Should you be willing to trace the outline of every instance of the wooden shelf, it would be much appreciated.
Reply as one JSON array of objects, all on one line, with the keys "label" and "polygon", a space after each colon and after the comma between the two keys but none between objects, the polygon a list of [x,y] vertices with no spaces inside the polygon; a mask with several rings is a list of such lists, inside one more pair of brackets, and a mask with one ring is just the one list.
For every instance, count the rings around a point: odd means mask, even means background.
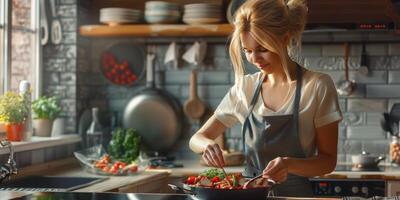
[{"label": "wooden shelf", "polygon": [[80,33],[82,36],[95,37],[106,37],[129,36],[134,36],[149,37],[158,36],[171,37],[175,37],[206,36],[226,36],[230,35],[233,30],[232,25],[228,24],[218,24],[196,25],[186,25],[182,24],[164,25],[146,25],[118,25],[114,26],[102,25],[84,25],[80,27]]}]

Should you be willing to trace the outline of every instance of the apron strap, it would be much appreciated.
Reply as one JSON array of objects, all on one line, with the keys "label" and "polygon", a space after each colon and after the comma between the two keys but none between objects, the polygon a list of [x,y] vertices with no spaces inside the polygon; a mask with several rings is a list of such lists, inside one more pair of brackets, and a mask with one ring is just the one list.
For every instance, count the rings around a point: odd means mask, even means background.
[{"label": "apron strap", "polygon": [[295,98],[293,103],[294,105],[293,110],[293,114],[296,122],[298,125],[299,108],[301,95],[302,81],[302,70],[300,66],[296,62],[297,67],[296,68],[296,74],[297,78],[296,89]]}]

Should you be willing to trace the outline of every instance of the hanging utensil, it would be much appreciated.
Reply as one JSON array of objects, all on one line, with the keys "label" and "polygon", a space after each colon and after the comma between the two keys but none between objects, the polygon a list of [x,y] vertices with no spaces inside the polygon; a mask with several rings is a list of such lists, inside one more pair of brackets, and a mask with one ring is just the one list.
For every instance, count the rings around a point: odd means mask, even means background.
[{"label": "hanging utensil", "polygon": [[41,40],[41,45],[46,45],[48,41],[49,35],[49,31],[47,18],[46,11],[45,0],[40,0],[40,22]]},{"label": "hanging utensil", "polygon": [[390,117],[389,113],[385,113],[387,112],[383,113],[383,118],[381,120],[381,126],[382,128],[385,132],[389,132],[391,134],[389,135],[395,136],[395,135],[392,128],[392,121]]},{"label": "hanging utensil", "polygon": [[366,51],[365,43],[362,44],[362,48],[361,59],[359,71],[360,73],[361,74],[365,76],[369,76],[368,75],[370,71],[368,64],[367,56]]},{"label": "hanging utensil", "polygon": [[56,45],[61,43],[62,39],[62,26],[57,14],[56,9],[56,0],[50,0],[51,9],[52,15],[51,32],[51,42]]},{"label": "hanging utensil", "polygon": [[198,96],[197,91],[197,74],[196,70],[192,70],[190,78],[190,95],[189,99],[185,102],[184,107],[184,111],[186,115],[190,118],[195,120],[201,118],[205,112],[205,105],[200,99]]},{"label": "hanging utensil", "polygon": [[339,82],[337,91],[339,95],[346,96],[347,96],[351,95],[355,87],[355,83],[354,81],[350,81],[349,78],[348,60],[349,56],[349,47],[348,43],[345,43],[344,46],[344,56],[345,76],[345,80]]}]

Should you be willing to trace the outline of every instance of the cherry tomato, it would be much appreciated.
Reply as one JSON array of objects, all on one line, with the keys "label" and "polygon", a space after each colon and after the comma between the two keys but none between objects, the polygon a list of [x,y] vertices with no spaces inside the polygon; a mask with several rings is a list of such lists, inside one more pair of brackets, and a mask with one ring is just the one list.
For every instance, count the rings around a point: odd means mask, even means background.
[{"label": "cherry tomato", "polygon": [[221,181],[219,180],[221,179],[217,176],[213,177],[211,181],[213,183]]},{"label": "cherry tomato", "polygon": [[194,176],[189,176],[187,179],[187,184],[188,184],[192,185],[196,183],[196,177]]}]

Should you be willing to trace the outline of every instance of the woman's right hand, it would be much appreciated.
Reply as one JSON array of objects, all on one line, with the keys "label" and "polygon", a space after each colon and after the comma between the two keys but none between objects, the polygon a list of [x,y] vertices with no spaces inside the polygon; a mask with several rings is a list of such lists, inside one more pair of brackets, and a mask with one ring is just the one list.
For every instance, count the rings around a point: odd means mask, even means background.
[{"label": "woman's right hand", "polygon": [[224,165],[224,160],[223,153],[221,149],[218,144],[214,143],[215,144],[208,144],[203,152],[202,158],[208,166],[219,167],[223,167]]}]

